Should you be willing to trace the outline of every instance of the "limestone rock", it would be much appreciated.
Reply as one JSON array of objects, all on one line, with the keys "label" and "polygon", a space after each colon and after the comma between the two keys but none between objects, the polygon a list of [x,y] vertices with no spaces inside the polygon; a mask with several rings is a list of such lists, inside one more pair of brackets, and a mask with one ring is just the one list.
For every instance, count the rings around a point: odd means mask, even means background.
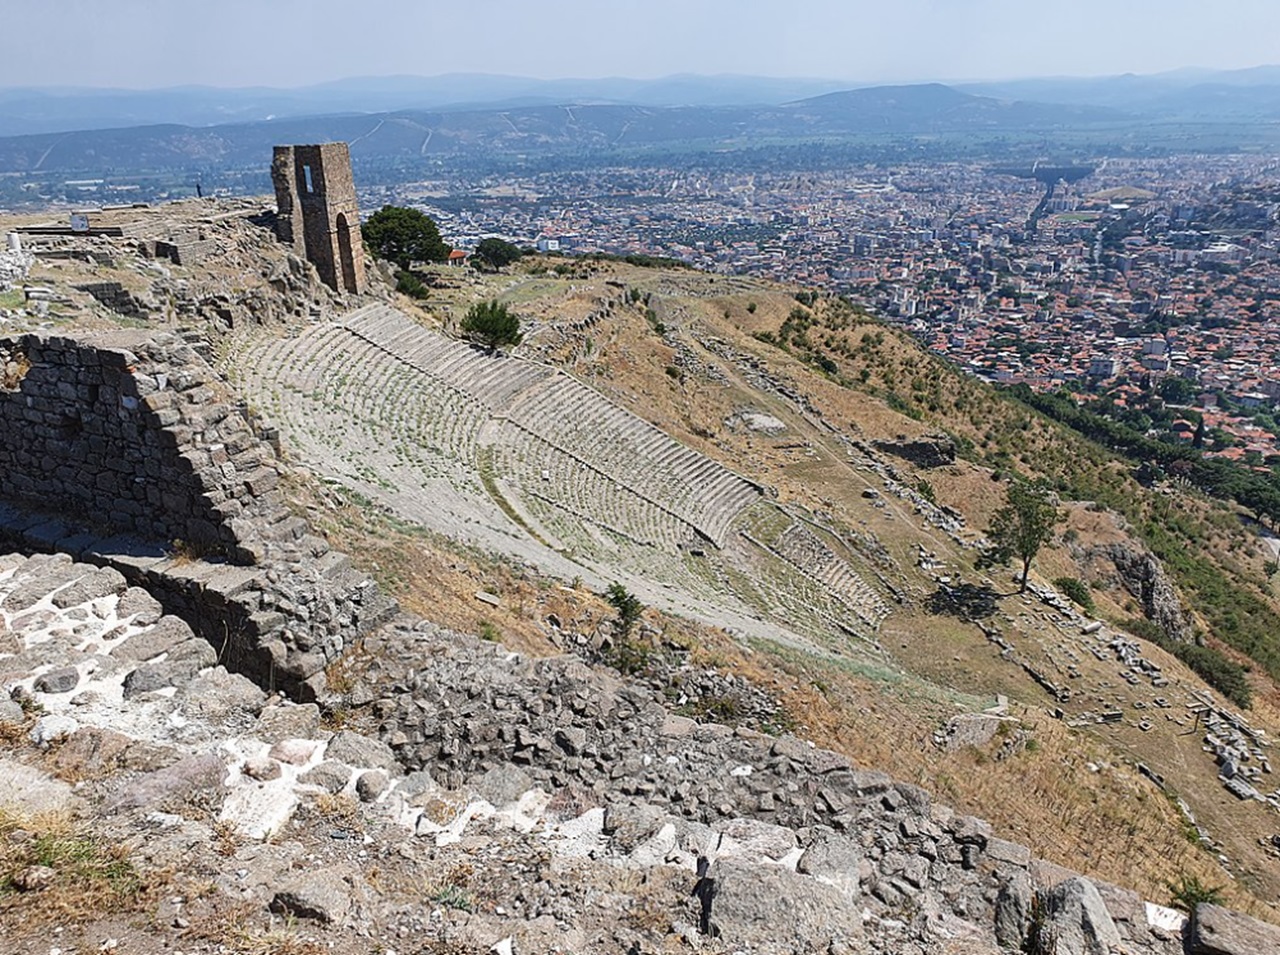
[{"label": "limestone rock", "polygon": [[1077,876],[1040,895],[1043,920],[1036,930],[1036,943],[1032,955],[1110,955],[1121,948],[1122,939],[1096,887],[1089,879]]},{"label": "limestone rock", "polygon": [[261,709],[257,721],[250,733],[265,742],[275,744],[288,740],[309,738],[318,734],[320,723],[320,709],[315,703],[297,704],[283,702]]},{"label": "limestone rock", "polygon": [[97,727],[82,727],[70,735],[52,757],[52,764],[64,778],[77,779],[93,778],[114,771],[122,765],[123,756],[133,743],[129,737],[114,731]]},{"label": "limestone rock", "polygon": [[43,813],[56,814],[66,811],[71,805],[74,798],[70,785],[35,768],[15,761],[0,758],[0,808],[13,813],[34,815]]},{"label": "limestone rock", "polygon": [[797,863],[797,871],[845,889],[856,898],[860,887],[859,873],[863,857],[861,848],[857,842],[826,827],[820,827]]},{"label": "limestone rock", "polygon": [[341,869],[324,868],[296,876],[276,892],[270,904],[271,910],[279,914],[326,923],[342,922],[350,911],[352,903],[352,886]]},{"label": "limestone rock", "polygon": [[994,918],[996,940],[1001,947],[1017,951],[1021,951],[1029,929],[1032,905],[1032,888],[1029,876],[1023,872],[1018,872],[1002,882],[996,900]]},{"label": "limestone rock", "polygon": [[130,637],[112,651],[112,656],[126,660],[145,662],[170,651],[179,644],[195,636],[186,622],[175,616],[164,616],[147,629]]},{"label": "limestone rock", "polygon": [[658,807],[645,805],[632,805],[621,801],[610,803],[605,809],[603,831],[610,836],[621,851],[630,852],[640,843],[654,835],[660,828],[664,820],[664,814]]},{"label": "limestone rock", "polygon": [[526,792],[534,787],[534,783],[529,775],[517,767],[508,765],[495,767],[476,779],[472,780],[471,784],[478,794],[493,805],[499,807],[515,802]]},{"label": "limestone rock", "polygon": [[862,922],[858,907],[850,905],[841,890],[775,866],[750,866],[743,862],[725,860],[714,865],[719,890],[713,905],[712,922],[723,939],[731,940],[735,949],[781,952],[842,951],[864,951]]},{"label": "limestone rock", "polygon": [[356,784],[356,793],[363,802],[375,802],[386,789],[389,784],[389,776],[384,770],[369,770],[360,774]]},{"label": "limestone rock", "polygon": [[123,619],[131,619],[132,623],[138,626],[149,626],[158,622],[163,617],[163,606],[147,590],[137,587],[129,587],[122,596],[117,606],[117,615]]},{"label": "limestone rock", "polygon": [[222,667],[215,667],[200,674],[181,687],[176,698],[182,704],[190,718],[199,718],[237,730],[249,728],[256,719],[267,695],[254,683],[242,675],[231,673]]},{"label": "limestone rock", "polygon": [[383,769],[398,774],[400,769],[394,753],[385,743],[350,731],[340,731],[330,740],[326,753],[328,759],[340,761],[354,767]]},{"label": "limestone rock", "polygon": [[305,739],[285,739],[272,746],[269,752],[271,758],[280,762],[298,766],[306,765],[315,753],[319,745],[316,741]]},{"label": "limestone rock", "polygon": [[315,786],[331,794],[336,794],[344,789],[351,776],[351,768],[337,761],[327,760],[314,767],[299,777],[299,782],[305,785]]},{"label": "limestone rock", "polygon": [[50,714],[41,717],[36,723],[29,734],[32,742],[38,747],[46,750],[53,742],[71,735],[79,728],[79,723],[73,718],[64,715]]},{"label": "limestone rock", "polygon": [[38,692],[53,694],[61,694],[70,692],[75,689],[79,682],[80,676],[76,668],[68,666],[55,669],[40,676],[34,683],[34,689]]},{"label": "limestone rock", "polygon": [[1280,952],[1280,928],[1212,904],[1203,903],[1197,906],[1191,924],[1187,951],[1192,955],[1260,955],[1265,952]]},{"label": "limestone rock", "polygon": [[1162,564],[1154,555],[1121,542],[1111,544],[1107,555],[1114,565],[1126,590],[1140,601],[1146,618],[1160,626],[1172,640],[1186,641],[1190,639],[1193,627],[1179,600],[1176,590],[1165,573]]},{"label": "limestone rock", "polygon": [[280,778],[282,774],[281,763],[267,756],[255,756],[246,760],[242,769],[243,774],[258,781],[268,781]]},{"label": "limestone rock", "polygon": [[124,783],[105,805],[106,812],[117,812],[138,808],[150,808],[184,804],[198,792],[208,800],[220,797],[225,787],[226,767],[220,758],[212,754],[185,758],[165,768]]},{"label": "limestone rock", "polygon": [[6,699],[0,699],[0,725],[5,724],[20,724],[24,722],[25,718],[25,713],[20,704],[12,700]]},{"label": "limestone rock", "polygon": [[123,594],[127,588],[127,582],[120,572],[112,568],[101,568],[92,571],[53,595],[51,599],[53,606],[64,609],[109,596]]}]

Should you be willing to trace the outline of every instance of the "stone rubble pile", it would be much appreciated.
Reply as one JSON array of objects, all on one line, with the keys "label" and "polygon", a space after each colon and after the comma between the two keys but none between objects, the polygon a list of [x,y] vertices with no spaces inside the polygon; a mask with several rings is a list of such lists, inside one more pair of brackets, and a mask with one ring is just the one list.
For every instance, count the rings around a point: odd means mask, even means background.
[{"label": "stone rubble pile", "polygon": [[0,292],[7,291],[17,286],[26,279],[35,261],[35,256],[28,252],[12,250],[0,249]]},{"label": "stone rubble pile", "polygon": [[259,437],[213,370],[182,339],[170,333],[119,332],[64,336],[31,334],[0,340],[0,465],[6,476],[0,502],[0,537],[17,547],[66,553],[115,568],[161,595],[169,607],[197,623],[205,639],[229,646],[228,665],[294,691],[315,677],[357,636],[390,618],[396,605],[290,510],[279,487],[283,467],[272,447]]},{"label": "stone rubble pile", "polygon": [[[1263,952],[1280,930],[1207,909],[1193,930],[1219,947],[1182,947],[1183,919],[1134,895],[1035,860],[1026,848],[997,838],[986,823],[937,804],[924,792],[798,740],[697,722],[668,712],[658,691],[609,676],[572,658],[533,660],[407,617],[367,638],[344,720],[377,736],[322,728],[320,707],[283,701],[217,664],[216,650],[117,572],[55,556],[0,557],[0,722],[22,726],[23,738],[55,771],[96,782],[74,790],[9,755],[0,755],[0,808],[29,808],[33,792],[93,816],[100,831],[127,838],[144,865],[203,867],[220,893],[303,922],[322,939],[469,938],[485,947],[512,936],[525,952],[577,940],[578,950],[647,951],[669,933],[705,950],[689,895],[698,856],[712,858],[719,887],[711,919],[725,944],[756,952],[992,953],[1033,941],[1041,954]],[[415,903],[385,893],[387,870],[436,889]],[[325,799],[346,800],[360,821],[314,825]],[[198,906],[163,902],[160,924],[188,925]],[[226,859],[211,848],[230,831],[240,846]]]},{"label": "stone rubble pile", "polygon": [[[521,811],[568,806],[600,810],[599,824],[615,853],[624,837],[632,860],[687,865],[708,845],[748,845],[782,869],[838,889],[845,905],[863,905],[870,918],[891,920],[896,911],[926,912],[977,937],[997,924],[1025,939],[1037,891],[1047,891],[1071,875],[1033,860],[1028,849],[995,837],[987,824],[935,804],[925,792],[791,738],[773,739],[751,731],[695,722],[669,713],[653,690],[606,678],[573,659],[526,660],[487,643],[463,639],[427,624],[404,623],[367,645],[374,685],[367,719],[412,775],[425,774],[450,793],[494,786],[507,801],[537,791]],[[1150,910],[1132,893],[1087,882],[1089,893],[1105,892],[1109,904],[1091,909],[1088,917],[1131,952],[1181,952],[1176,933],[1150,921],[1169,918],[1157,907]],[[439,835],[440,823],[418,817],[418,832]],[[1077,903],[1063,902],[1065,923],[1082,918]],[[1092,951],[1061,944],[1058,952]],[[938,950],[888,947],[887,951]]]}]

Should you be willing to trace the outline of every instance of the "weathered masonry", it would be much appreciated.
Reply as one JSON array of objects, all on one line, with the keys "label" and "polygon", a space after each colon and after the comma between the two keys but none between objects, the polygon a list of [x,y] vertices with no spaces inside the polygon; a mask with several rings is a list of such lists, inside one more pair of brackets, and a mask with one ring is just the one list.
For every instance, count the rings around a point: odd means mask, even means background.
[{"label": "weathered masonry", "polygon": [[347,144],[341,142],[315,145],[275,146],[272,168],[272,178],[276,194],[278,213],[276,230],[279,239],[315,266],[322,280],[336,291],[360,294],[366,287],[358,202],[356,196]]},{"label": "weathered masonry", "polygon": [[218,649],[223,663],[268,685],[305,696],[323,688],[323,671],[355,638],[385,623],[397,605],[289,510],[278,484],[284,467],[217,375],[190,345],[170,332],[118,331],[0,337],[0,551],[57,552],[118,570],[132,583],[146,588]]}]

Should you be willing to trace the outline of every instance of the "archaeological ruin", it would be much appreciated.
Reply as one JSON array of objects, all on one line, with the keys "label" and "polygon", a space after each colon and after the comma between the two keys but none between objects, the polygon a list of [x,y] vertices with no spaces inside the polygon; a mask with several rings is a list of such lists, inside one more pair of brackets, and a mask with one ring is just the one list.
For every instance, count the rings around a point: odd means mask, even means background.
[{"label": "archaeological ruin", "polygon": [[314,265],[324,283],[336,291],[360,294],[366,290],[366,281],[359,211],[352,174],[348,144],[339,142],[315,145],[284,145],[275,147],[272,168],[272,179],[276,193],[278,212],[276,228],[278,237]]},{"label": "archaeological ruin", "polygon": [[[705,622],[757,649],[785,637],[795,658],[884,667],[879,641],[899,637],[903,571],[824,520],[627,408],[595,381],[540,354],[492,355],[422,323],[365,264],[347,146],[277,146],[272,169],[278,210],[261,200],[216,200],[95,212],[90,234],[23,224],[22,305],[0,311],[0,817],[41,804],[122,846],[159,889],[121,917],[121,950],[228,951],[227,912],[280,929],[305,952],[494,951],[877,953],[884,955],[1241,955],[1280,950],[1280,929],[1207,902],[1185,913],[1061,866],[921,788],[808,741],[803,724],[775,724],[778,688],[672,651],[671,682],[605,665],[587,623],[565,612],[620,577],[654,609]],[[556,647],[548,657],[443,625],[434,583],[409,614],[342,547],[328,520],[340,506],[466,544],[556,607],[529,611]],[[1064,659],[1159,674],[1131,648],[1048,592],[1032,590],[1019,606]],[[937,550],[961,544],[959,520],[910,492],[869,444],[850,443],[831,466],[875,478],[867,513],[928,526]],[[1241,786],[1269,773],[1268,743],[1237,718],[1206,707],[1204,721]],[[23,912],[56,875],[34,865],[0,873],[0,899]],[[604,327],[634,304],[611,282],[588,316],[552,316],[571,332]],[[1006,701],[964,727],[994,740],[1023,741]],[[1048,664],[991,630],[992,652],[1049,682]],[[948,465],[954,450],[928,436],[888,448]],[[466,596],[495,609],[522,596],[467,587]],[[945,563],[921,548],[914,559],[940,582]],[[878,715],[863,711],[850,726],[872,735]],[[37,840],[0,830],[12,854]],[[935,746],[971,745],[957,728]],[[744,410],[735,419],[792,425]]]}]

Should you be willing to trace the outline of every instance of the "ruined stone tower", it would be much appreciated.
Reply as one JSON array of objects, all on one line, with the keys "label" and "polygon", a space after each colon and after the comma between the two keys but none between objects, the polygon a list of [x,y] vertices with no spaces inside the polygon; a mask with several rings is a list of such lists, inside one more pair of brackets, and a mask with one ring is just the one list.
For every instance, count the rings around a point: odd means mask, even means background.
[{"label": "ruined stone tower", "polygon": [[277,236],[315,266],[322,280],[334,290],[355,293],[364,292],[366,284],[358,205],[353,181],[348,144],[340,142],[315,145],[275,146],[272,175],[278,205]]}]

